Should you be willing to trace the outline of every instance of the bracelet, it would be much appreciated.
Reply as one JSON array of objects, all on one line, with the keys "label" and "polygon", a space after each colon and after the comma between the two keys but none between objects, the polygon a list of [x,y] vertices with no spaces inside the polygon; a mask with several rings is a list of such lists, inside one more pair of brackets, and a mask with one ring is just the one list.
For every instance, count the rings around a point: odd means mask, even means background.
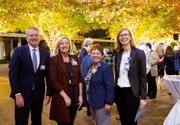
[{"label": "bracelet", "polygon": [[83,93],[79,93],[79,95],[83,95]]}]

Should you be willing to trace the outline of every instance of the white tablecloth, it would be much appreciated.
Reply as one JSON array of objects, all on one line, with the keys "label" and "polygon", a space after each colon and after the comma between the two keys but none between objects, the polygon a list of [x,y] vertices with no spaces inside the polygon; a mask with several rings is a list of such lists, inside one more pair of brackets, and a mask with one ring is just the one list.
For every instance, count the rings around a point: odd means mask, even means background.
[{"label": "white tablecloth", "polygon": [[173,107],[166,118],[163,124],[164,125],[180,125],[180,76],[176,75],[173,76],[167,75],[168,76],[164,76],[163,79],[167,87],[171,93],[177,100],[177,102]]}]

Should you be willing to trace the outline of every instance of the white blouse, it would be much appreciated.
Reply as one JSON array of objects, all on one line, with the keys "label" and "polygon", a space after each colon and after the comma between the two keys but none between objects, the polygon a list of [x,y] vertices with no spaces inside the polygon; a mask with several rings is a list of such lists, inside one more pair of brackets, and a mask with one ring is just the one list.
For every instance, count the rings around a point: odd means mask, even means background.
[{"label": "white blouse", "polygon": [[130,54],[123,54],[122,57],[120,65],[119,76],[117,84],[120,88],[127,87],[131,87],[128,77],[128,71],[124,69],[125,65],[125,63],[129,63],[128,57],[130,57]]}]

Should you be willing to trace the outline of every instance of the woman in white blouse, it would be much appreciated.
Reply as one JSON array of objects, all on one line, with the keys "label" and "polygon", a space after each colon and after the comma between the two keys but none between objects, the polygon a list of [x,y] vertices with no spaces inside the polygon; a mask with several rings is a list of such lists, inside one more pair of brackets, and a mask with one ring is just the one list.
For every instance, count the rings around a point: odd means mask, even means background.
[{"label": "woman in white blouse", "polygon": [[139,106],[141,106],[140,111],[144,108],[147,103],[145,100],[146,98],[146,88],[147,90],[146,83],[146,64],[145,55],[143,51],[136,48],[135,47],[134,41],[131,33],[129,29],[127,28],[122,28],[119,32],[117,36],[117,40],[116,47],[117,52],[115,56],[115,86],[116,84],[115,93],[115,100],[120,117],[122,125],[137,125],[137,121],[135,121],[135,117]]}]

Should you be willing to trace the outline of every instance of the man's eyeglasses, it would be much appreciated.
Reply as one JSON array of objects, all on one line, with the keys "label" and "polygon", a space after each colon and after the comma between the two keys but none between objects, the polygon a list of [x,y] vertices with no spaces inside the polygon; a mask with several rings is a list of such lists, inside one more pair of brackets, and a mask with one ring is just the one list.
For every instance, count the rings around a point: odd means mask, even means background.
[{"label": "man's eyeglasses", "polygon": [[122,34],[118,37],[124,37],[122,36],[126,37],[130,34]]}]

